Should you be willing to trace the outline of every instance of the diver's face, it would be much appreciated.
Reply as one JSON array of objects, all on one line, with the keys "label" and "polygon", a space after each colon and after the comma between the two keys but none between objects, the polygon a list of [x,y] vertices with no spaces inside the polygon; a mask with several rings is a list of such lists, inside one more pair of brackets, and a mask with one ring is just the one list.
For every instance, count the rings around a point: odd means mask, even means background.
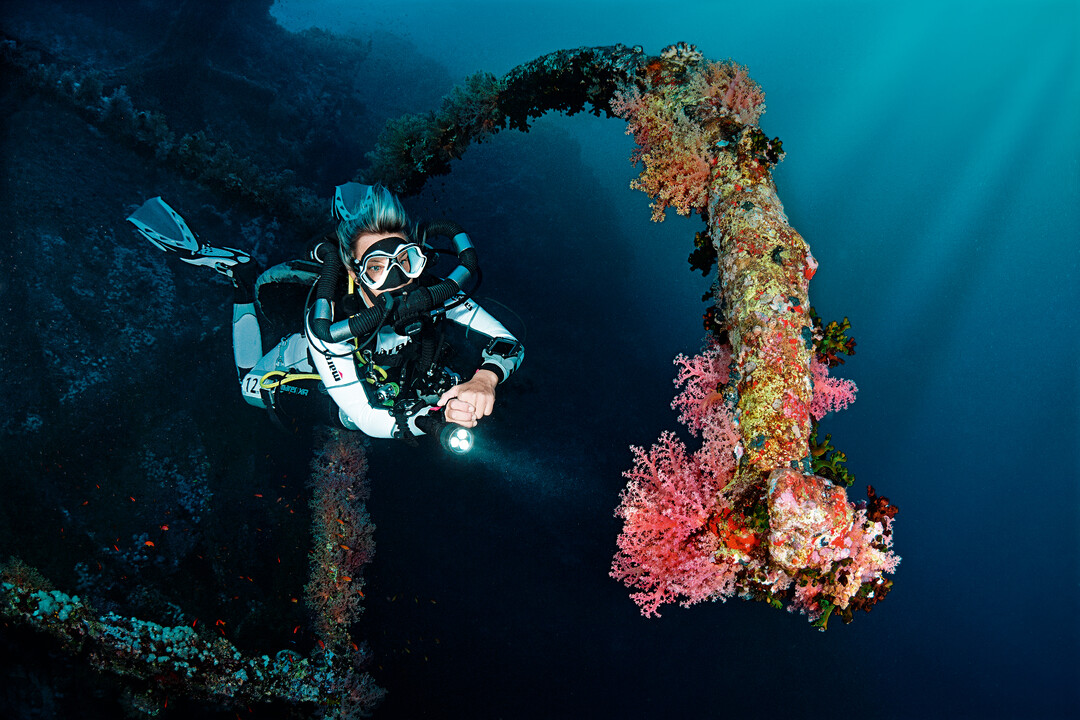
[{"label": "diver's face", "polygon": [[[353,257],[363,260],[365,255],[371,248],[382,240],[391,239],[400,239],[401,244],[407,242],[397,233],[366,233],[357,237],[353,245]],[[390,262],[389,258],[376,256],[372,258],[366,263],[362,272],[367,272],[373,280],[379,273],[387,272]],[[373,288],[365,284],[367,291],[375,297],[385,292],[392,292],[408,285],[412,281],[407,279],[403,282],[390,287]],[[354,268],[348,267],[348,273],[358,285],[362,281]],[[405,272],[410,272],[411,268],[407,258],[402,258],[400,262]]]}]

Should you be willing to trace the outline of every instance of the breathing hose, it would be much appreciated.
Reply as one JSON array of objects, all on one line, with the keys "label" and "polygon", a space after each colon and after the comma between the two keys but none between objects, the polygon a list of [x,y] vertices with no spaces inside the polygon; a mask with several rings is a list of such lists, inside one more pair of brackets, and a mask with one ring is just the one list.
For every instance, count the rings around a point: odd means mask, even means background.
[{"label": "breathing hose", "polygon": [[479,269],[476,251],[469,238],[460,225],[451,221],[442,220],[428,223],[425,233],[450,237],[460,265],[451,272],[448,278],[433,286],[419,288],[409,294],[404,302],[397,302],[386,292],[375,297],[375,305],[359,312],[344,320],[333,323],[332,302],[344,266],[336,256],[336,249],[327,242],[316,248],[316,258],[322,265],[316,289],[316,297],[309,325],[312,335],[327,343],[338,343],[370,335],[392,316],[391,323],[396,326],[413,321],[441,307],[461,291],[470,278],[477,277]]}]

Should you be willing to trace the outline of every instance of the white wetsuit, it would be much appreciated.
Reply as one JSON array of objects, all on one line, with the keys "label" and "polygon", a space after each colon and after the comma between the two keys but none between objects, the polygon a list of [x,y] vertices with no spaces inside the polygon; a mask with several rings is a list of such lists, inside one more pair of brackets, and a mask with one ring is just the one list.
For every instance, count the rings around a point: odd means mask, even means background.
[{"label": "white wetsuit", "polygon": [[[253,405],[265,407],[259,388],[259,379],[268,372],[287,368],[297,372],[317,372],[330,396],[339,408],[339,418],[345,427],[359,430],[372,437],[387,438],[394,436],[398,420],[387,406],[372,403],[365,387],[366,382],[360,375],[354,353],[355,349],[351,343],[325,343],[306,328],[305,334],[297,333],[285,338],[250,370],[241,381],[242,391],[246,400]],[[447,319],[465,328],[468,334],[479,333],[489,339],[500,338],[516,342],[514,336],[497,320],[472,300],[468,299],[445,313]],[[494,355],[483,349],[481,368],[493,371],[502,383],[520,366],[524,356],[524,349],[517,343],[515,352],[507,356]],[[381,327],[372,345],[372,352],[383,355],[397,355],[416,340],[398,334],[390,327]],[[410,422],[410,430],[417,435],[422,433]]]}]

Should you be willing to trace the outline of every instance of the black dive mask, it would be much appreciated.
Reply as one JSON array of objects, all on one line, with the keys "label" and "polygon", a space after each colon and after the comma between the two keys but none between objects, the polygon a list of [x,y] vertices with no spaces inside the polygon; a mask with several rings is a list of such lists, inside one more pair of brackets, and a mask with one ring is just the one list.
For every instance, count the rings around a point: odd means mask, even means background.
[{"label": "black dive mask", "polygon": [[395,236],[381,239],[370,247],[360,259],[353,262],[353,268],[362,284],[371,290],[392,289],[396,292],[407,289],[421,274],[426,264],[426,257],[418,244],[401,237]]}]

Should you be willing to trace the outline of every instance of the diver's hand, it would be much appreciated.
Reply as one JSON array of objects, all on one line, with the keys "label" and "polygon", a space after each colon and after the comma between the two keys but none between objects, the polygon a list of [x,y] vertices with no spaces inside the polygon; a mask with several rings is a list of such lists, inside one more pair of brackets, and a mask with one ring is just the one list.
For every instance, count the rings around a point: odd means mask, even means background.
[{"label": "diver's hand", "polygon": [[499,382],[497,376],[491,370],[481,369],[470,380],[453,387],[442,395],[437,403],[439,407],[443,407],[446,420],[468,428],[475,427],[480,419],[492,413],[495,397],[495,388]]}]

